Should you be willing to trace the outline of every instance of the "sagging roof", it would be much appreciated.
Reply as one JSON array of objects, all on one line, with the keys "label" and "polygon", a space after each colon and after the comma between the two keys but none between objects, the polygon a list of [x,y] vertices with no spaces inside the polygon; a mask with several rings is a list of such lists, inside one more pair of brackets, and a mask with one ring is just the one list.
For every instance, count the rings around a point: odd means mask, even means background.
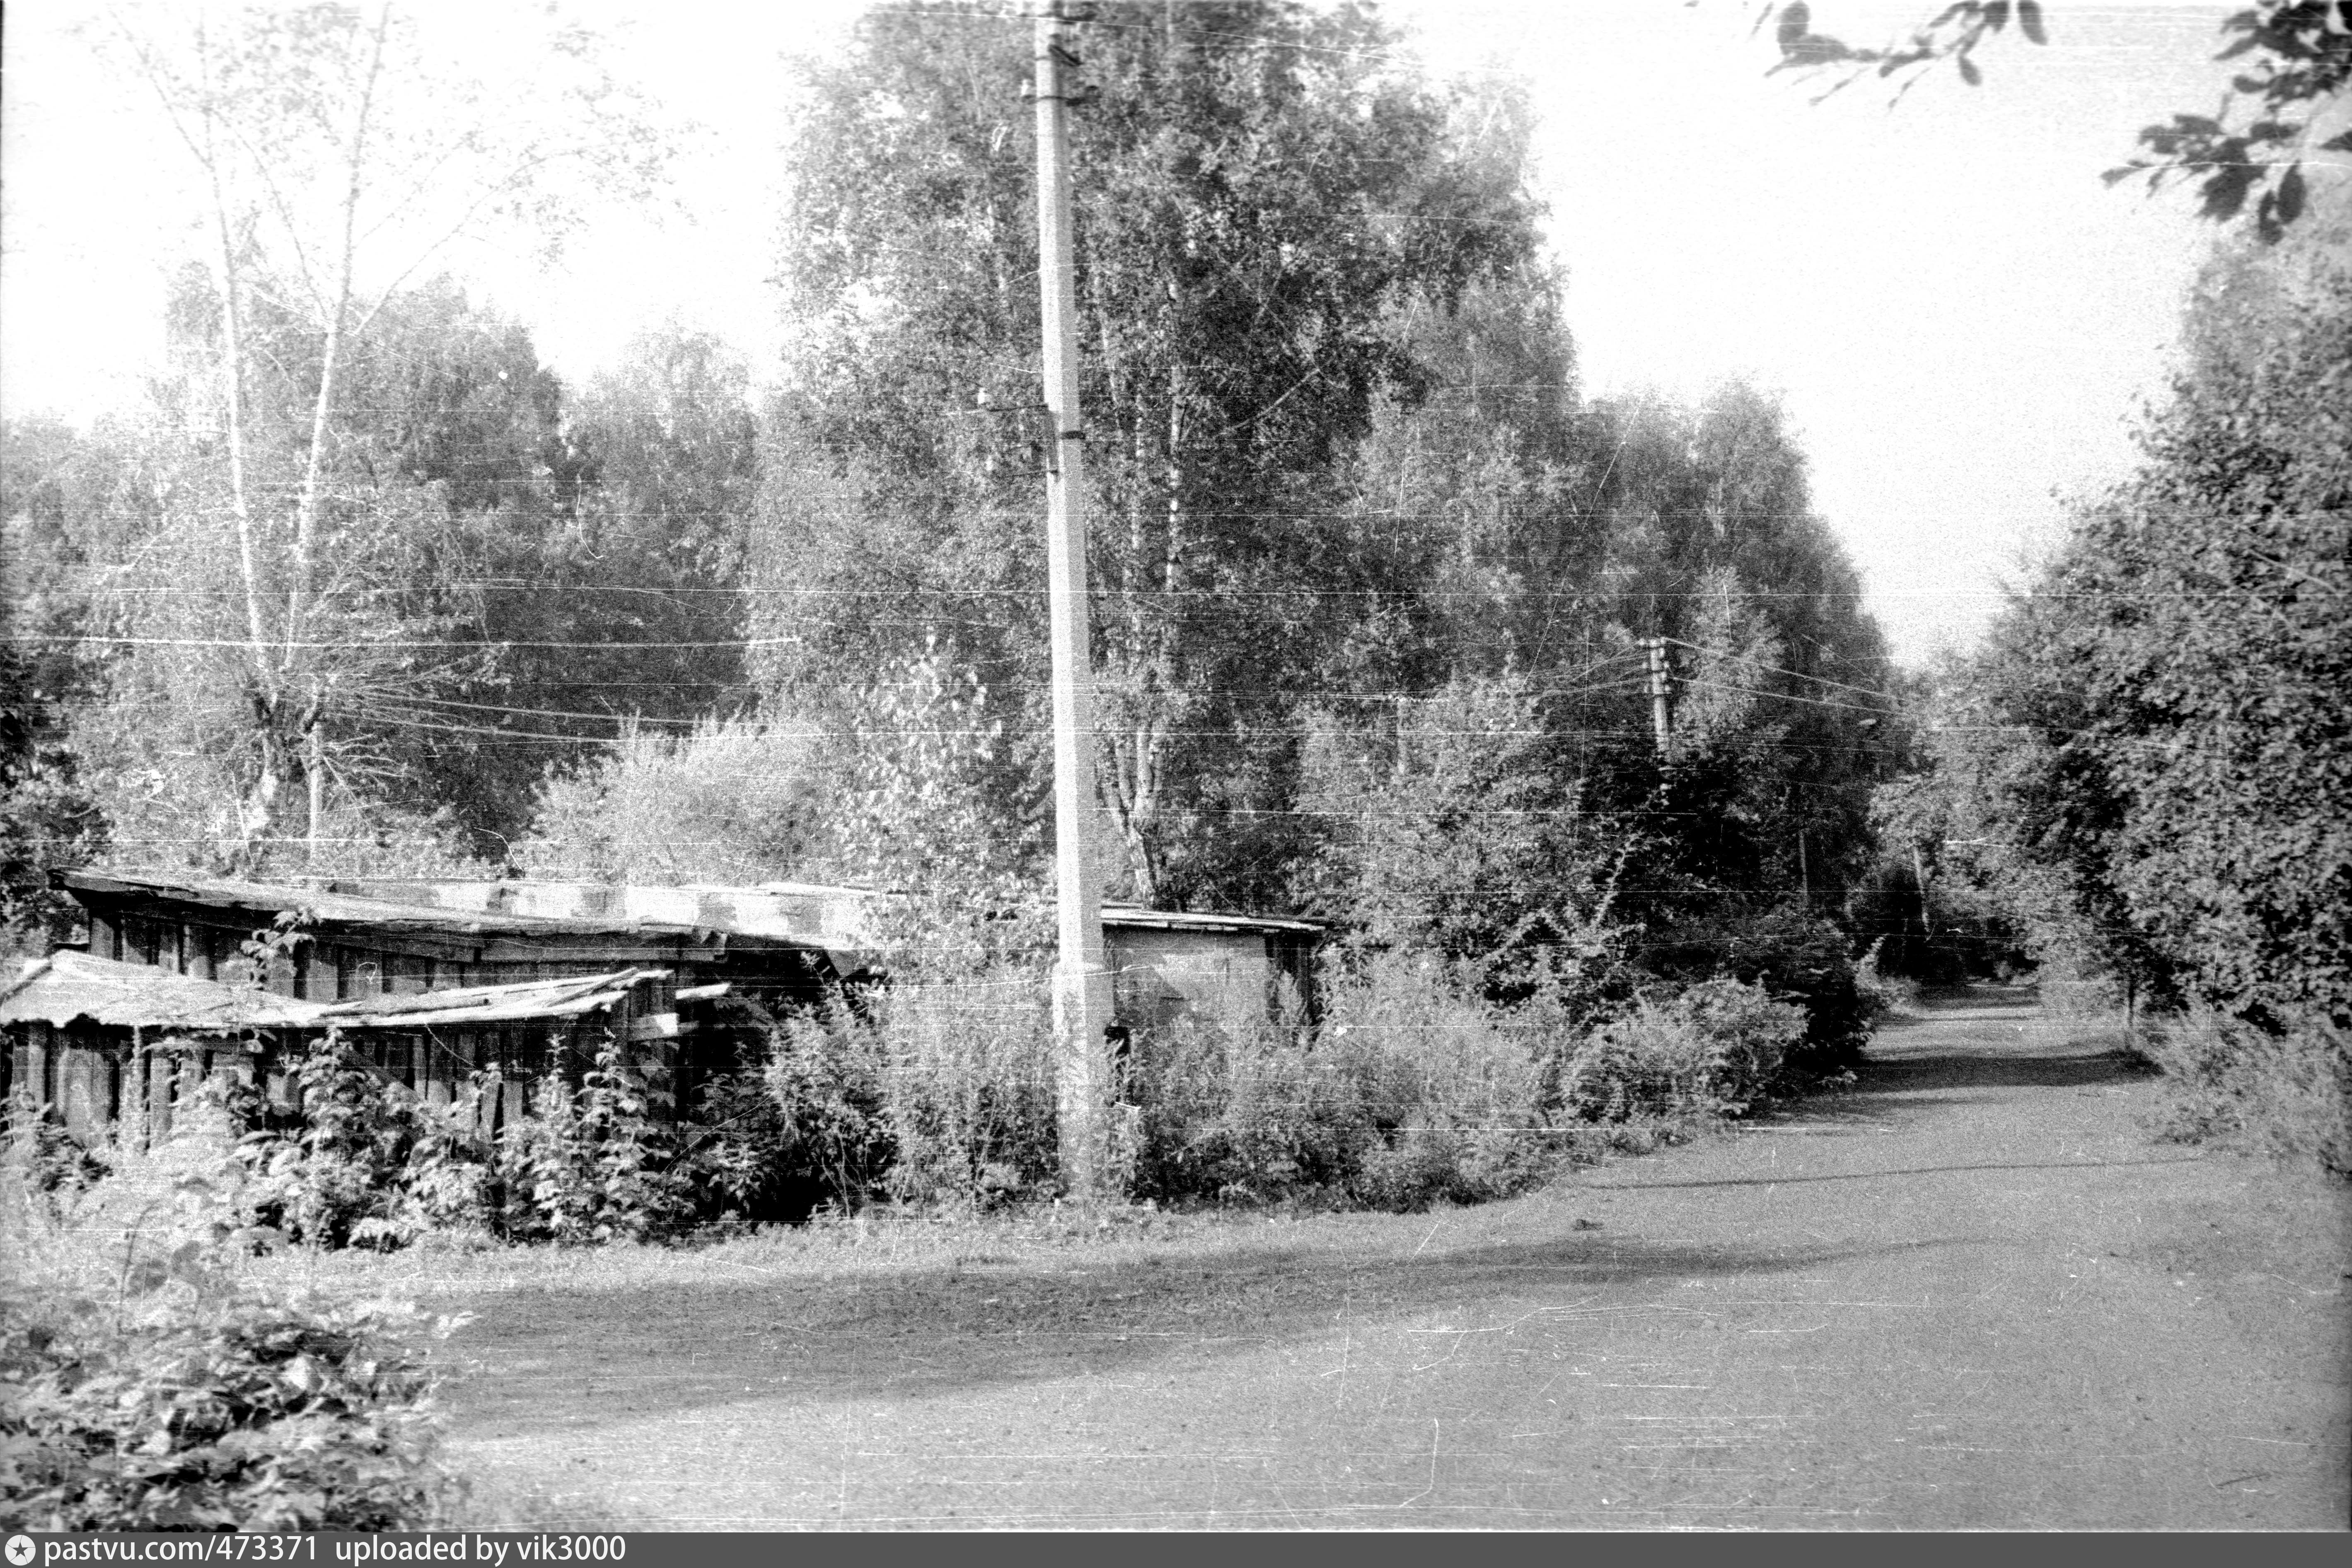
[{"label": "sagging roof", "polygon": [[582,941],[652,940],[721,945],[814,949],[823,942],[770,926],[700,919],[692,903],[667,906],[659,916],[625,908],[577,906],[577,912],[556,913],[535,907],[513,907],[501,890],[533,885],[509,882],[326,884],[310,886],[253,883],[232,879],[140,872],[77,870],[53,873],[53,884],[76,894],[161,899],[251,914],[307,910],[315,929],[425,932],[464,937],[513,936],[565,938]]},{"label": "sagging roof", "polygon": [[0,994],[0,1025],[36,1021],[64,1026],[84,1016],[101,1025],[152,1027],[213,1035],[308,1026],[318,1012],[317,1005],[248,988],[233,987],[158,968],[98,958],[72,950],[58,950],[47,958],[27,961]]},{"label": "sagging roof", "polygon": [[[509,1022],[572,1017],[617,1006],[637,985],[671,977],[668,970],[637,968],[600,974],[364,997],[320,1005],[319,1023],[351,1029],[396,1030],[427,1026],[485,1026]],[[724,985],[700,989],[724,992]]]},{"label": "sagging roof", "polygon": [[[563,936],[582,940],[669,940],[712,945],[823,951],[841,973],[857,973],[877,955],[869,912],[904,896],[872,889],[779,882],[738,886],[695,884],[666,887],[541,880],[359,880],[292,887],[152,873],[78,871],[56,874],[52,879],[71,892],[163,898],[258,914],[299,908],[310,912],[315,929],[427,932],[461,936]],[[1101,910],[1105,931],[1155,930],[1220,934],[1318,937],[1328,926],[1311,920],[1201,911],[1167,911],[1107,903]]]},{"label": "sagging roof", "polygon": [[1107,930],[1122,928],[1273,934],[1320,935],[1329,928],[1325,922],[1297,918],[1255,916],[1210,911],[1164,911],[1133,906],[1107,904],[1102,907],[1102,920]]},{"label": "sagging roof", "polygon": [[307,1002],[61,949],[46,959],[29,961],[0,995],[0,1025],[37,1020],[63,1027],[80,1017],[103,1025],[211,1035],[240,1034],[251,1030],[406,1030],[430,1026],[473,1027],[572,1017],[615,1007],[637,986],[669,976],[667,970],[638,968],[600,974],[364,997],[331,1003]]},{"label": "sagging roof", "polygon": [[[335,888],[397,902],[455,910],[511,911],[572,919],[620,916],[634,920],[665,920],[735,932],[820,943],[829,949],[857,950],[870,942],[865,911],[904,896],[891,891],[847,886],[782,882],[740,885],[698,884],[662,887],[568,881],[509,880],[496,882],[376,881],[331,884]],[[1164,911],[1108,902],[1100,910],[1105,927],[1314,935],[1328,929],[1323,921],[1221,912]]]}]

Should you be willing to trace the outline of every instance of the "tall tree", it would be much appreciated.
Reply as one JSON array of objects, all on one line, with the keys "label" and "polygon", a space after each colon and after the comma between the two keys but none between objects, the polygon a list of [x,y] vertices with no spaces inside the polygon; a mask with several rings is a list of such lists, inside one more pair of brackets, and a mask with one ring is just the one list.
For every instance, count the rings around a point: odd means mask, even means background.
[{"label": "tall tree", "polygon": [[2020,859],[2057,872],[2072,915],[2114,967],[2163,980],[2191,996],[2276,1026],[2315,1017],[2352,1026],[2352,751],[2342,715],[2352,664],[2343,616],[2352,569],[2352,269],[2343,262],[2343,231],[2296,236],[2277,250],[2231,249],[2210,270],[2192,308],[2173,397],[2147,427],[2142,468],[2111,494],[2078,510],[2067,540],[2000,624],[1975,676],[1990,810]]},{"label": "tall tree", "polygon": [[1809,890],[1829,908],[1865,858],[1870,788],[1885,770],[1891,671],[1880,630],[1861,607],[1861,581],[1811,505],[1804,462],[1777,401],[1735,382],[1694,408],[1648,396],[1593,405],[1588,440],[1596,458],[1588,505],[1601,517],[1591,604],[1594,620],[1627,636],[1667,638],[1676,678],[1673,744],[1663,772],[1634,765],[1651,749],[1647,727],[1621,697],[1614,707],[1616,737],[1598,749],[1595,805],[1623,810],[1643,798],[1672,825],[1654,838],[1660,853],[1636,880],[1656,889],[1687,878],[1694,891],[1735,888],[1780,898]]},{"label": "tall tree", "polygon": [[639,335],[624,349],[620,361],[569,401],[564,416],[565,440],[586,462],[577,513],[578,589],[591,599],[576,612],[594,620],[619,651],[588,668],[575,654],[541,678],[548,691],[572,694],[555,706],[631,712],[673,721],[741,708],[750,697],[743,650],[745,551],[757,490],[759,434],[749,367],[738,354],[709,333],[672,325]]},{"label": "tall tree", "polygon": [[[205,223],[217,322],[215,387],[199,447],[218,452],[219,481],[197,504],[224,520],[240,611],[231,649],[251,752],[238,775],[247,837],[258,843],[281,836],[287,786],[309,784],[314,825],[325,779],[326,738],[356,686],[342,655],[382,636],[352,637],[336,597],[348,531],[382,522],[363,509],[340,508],[352,346],[411,280],[458,239],[521,229],[553,246],[593,200],[647,190],[664,158],[664,142],[646,115],[598,65],[593,37],[546,16],[514,81],[489,83],[460,65],[386,0],[366,10],[331,3],[217,14],[160,8],[111,15],[100,40],[128,77],[150,89],[190,168]],[[257,429],[256,328],[267,315],[303,321],[312,333],[302,365],[280,368],[308,396],[283,440]]]},{"label": "tall tree", "polygon": [[[1353,579],[1324,485],[1388,394],[1414,397],[1423,378],[1403,322],[1412,303],[1450,310],[1475,279],[1507,277],[1532,265],[1535,213],[1516,163],[1468,148],[1446,100],[1394,58],[1395,36],[1365,7],[1326,13],[1276,0],[1188,5],[1108,5],[1087,37],[1088,106],[1077,119],[1079,289],[1098,523],[1092,546],[1106,759],[1101,782],[1138,898],[1167,902],[1273,886],[1277,868],[1246,831],[1261,808],[1279,806],[1291,763],[1284,715],[1349,615]],[[779,613],[772,635],[803,638],[777,678],[823,681],[828,650],[957,623],[1013,677],[992,687],[1038,694],[1040,554],[1025,537],[1035,483],[1034,248],[1023,101],[1024,35],[977,5],[939,5],[877,11],[864,21],[847,60],[812,73],[814,107],[795,153],[794,228],[783,271],[804,346],[776,436],[785,474],[763,516],[764,571]]]}]

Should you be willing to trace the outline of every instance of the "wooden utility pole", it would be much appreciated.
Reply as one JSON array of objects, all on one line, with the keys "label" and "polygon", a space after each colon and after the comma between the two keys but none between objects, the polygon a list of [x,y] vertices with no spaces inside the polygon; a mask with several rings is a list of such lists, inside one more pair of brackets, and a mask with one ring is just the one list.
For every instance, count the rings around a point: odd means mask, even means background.
[{"label": "wooden utility pole", "polygon": [[306,868],[315,871],[319,865],[323,816],[324,779],[322,719],[314,712],[307,732],[306,778],[308,796],[308,833]]},{"label": "wooden utility pole", "polygon": [[1035,19],[1035,82],[1044,395],[1051,425],[1046,447],[1050,626],[1055,736],[1055,789],[1059,954],[1054,985],[1059,1154],[1066,1188],[1082,1204],[1107,1197],[1110,1068],[1107,1037],[1114,1000],[1101,932],[1099,896],[1092,865],[1095,773],[1083,475],[1083,432],[1078,390],[1071,203],[1067,165],[1067,74],[1079,61],[1069,45],[1061,0],[1042,0]]},{"label": "wooden utility pole", "polygon": [[1665,760],[1669,751],[1671,729],[1670,699],[1670,672],[1666,639],[1662,637],[1643,639],[1643,646],[1647,649],[1649,686],[1655,747],[1661,761]]},{"label": "wooden utility pole", "polygon": [[1932,942],[1933,938],[1928,889],[1928,876],[1919,847],[1915,842],[1910,849],[1919,905],[1918,915],[1924,942]]}]

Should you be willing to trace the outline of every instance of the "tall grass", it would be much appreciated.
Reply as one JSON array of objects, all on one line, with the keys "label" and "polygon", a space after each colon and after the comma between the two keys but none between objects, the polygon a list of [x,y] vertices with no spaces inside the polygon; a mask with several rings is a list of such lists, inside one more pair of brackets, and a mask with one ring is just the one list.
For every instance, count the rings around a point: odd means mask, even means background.
[{"label": "tall grass", "polygon": [[1773,999],[1759,986],[1717,977],[1665,998],[1643,997],[1632,1010],[1601,1026],[1567,1058],[1559,1094],[1566,1105],[1587,1121],[1613,1122],[1645,1114],[1681,1120],[1738,1116],[1763,1098],[1785,1059],[1807,1037],[1805,1008]]},{"label": "tall grass", "polygon": [[[1290,994],[1270,1011],[1255,1005],[1192,1012],[1135,1037],[1123,1060],[1114,1158],[1131,1197],[1165,1204],[1307,1201],[1391,1210],[1495,1199],[1540,1183],[1596,1128],[1665,1122],[1684,1127],[1751,1107],[1806,1028],[1803,1010],[1724,979],[1640,1003],[1630,1014],[1580,1032],[1554,1007],[1502,1008],[1435,963],[1388,952],[1326,975],[1322,1016],[1311,1021]],[[1042,974],[1005,965],[967,981],[916,985],[780,1021],[763,1078],[776,1112],[769,1159],[787,1163],[803,1189],[845,1211],[874,1202],[972,1208],[1055,1192],[1054,1047]]]},{"label": "tall grass", "polygon": [[845,1210],[877,1198],[920,1205],[987,1205],[1050,1190],[1055,1161],[1054,1048],[1045,975],[1030,965],[1005,963],[960,980],[908,984],[788,1016],[775,1026],[763,1079],[782,1122],[768,1157],[787,1166],[785,1180]]},{"label": "tall grass", "polygon": [[2352,1174],[2352,1033],[2321,1016],[2306,1017],[2274,1031],[2200,1007],[2184,1016],[2159,1021],[2139,1036],[2139,1049],[2163,1070],[2168,1103],[2158,1130],[2180,1142],[2217,1142],[2296,1161],[2313,1162],[2339,1175]]},{"label": "tall grass", "polygon": [[1541,1068],[1529,1042],[1499,1009],[1454,986],[1435,965],[1386,954],[1352,973],[1327,977],[1325,1016],[1311,1028],[1291,1000],[1269,1015],[1253,1009],[1219,1017],[1191,1016],[1139,1042],[1128,1086],[1139,1122],[1135,1177],[1137,1195],[1160,1200],[1259,1201],[1302,1196],[1381,1209],[1414,1209],[1441,1199],[1468,1203],[1509,1194],[1548,1173],[1560,1146],[1540,1105]]}]

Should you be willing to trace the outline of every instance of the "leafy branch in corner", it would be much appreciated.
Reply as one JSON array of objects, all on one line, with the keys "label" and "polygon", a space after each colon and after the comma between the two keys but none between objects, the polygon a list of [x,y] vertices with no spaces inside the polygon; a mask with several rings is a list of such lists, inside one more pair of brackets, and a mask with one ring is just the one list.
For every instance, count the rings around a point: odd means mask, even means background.
[{"label": "leafy branch in corner", "polygon": [[[2211,114],[2175,113],[2168,121],[2143,127],[2137,139],[2147,153],[2103,174],[2108,184],[2145,175],[2152,191],[2184,177],[2196,183],[2200,216],[2216,222],[2233,222],[2250,210],[2262,240],[2274,242],[2305,210],[2308,191],[2305,165],[2315,154],[2352,153],[2352,129],[2310,144],[2317,114],[2352,81],[2352,0],[2266,0],[2225,17],[2221,30],[2228,39],[2216,61],[2243,61],[2220,107]],[[2036,46],[2048,43],[2040,5],[2028,0],[1965,0],[1947,6],[1904,41],[1877,48],[1858,47],[1812,29],[1810,6],[1801,0],[1763,6],[1758,26],[1772,21],[1781,58],[1773,71],[1832,72],[1835,79],[1816,102],[1865,77],[1903,78],[1897,100],[1932,66],[1948,60],[1970,87],[1984,79],[1974,51],[2012,25]]]}]

